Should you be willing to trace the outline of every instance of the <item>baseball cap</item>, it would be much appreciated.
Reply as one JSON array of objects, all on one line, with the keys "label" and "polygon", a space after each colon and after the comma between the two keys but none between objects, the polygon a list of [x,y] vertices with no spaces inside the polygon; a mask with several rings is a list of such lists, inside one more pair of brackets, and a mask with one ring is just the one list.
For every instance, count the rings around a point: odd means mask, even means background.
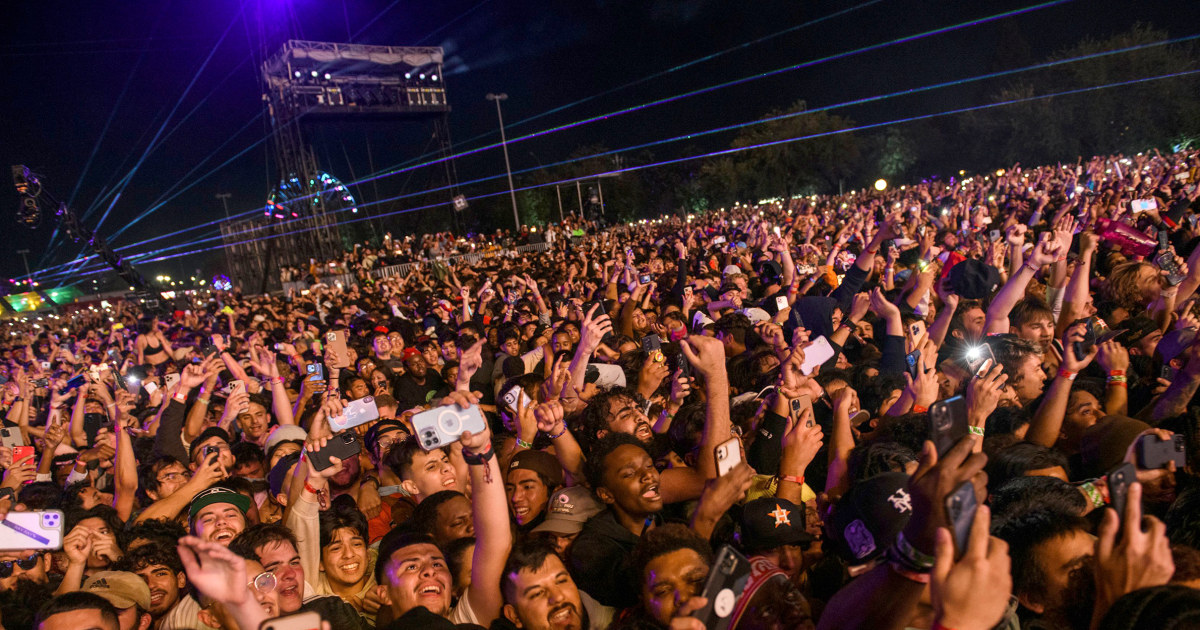
[{"label": "baseball cap", "polygon": [[795,545],[811,543],[816,538],[805,530],[805,515],[803,506],[798,506],[785,499],[764,497],[745,503],[740,523],[740,539],[742,548],[748,555],[776,548],[785,545]]},{"label": "baseball cap", "polygon": [[548,505],[546,519],[531,531],[536,532],[545,531],[561,534],[576,534],[581,531],[585,522],[595,515],[603,511],[603,507],[587,487],[579,486],[574,486],[560,489],[552,495]]},{"label": "baseball cap", "polygon": [[741,269],[736,265],[731,264],[723,268],[722,275],[726,276],[734,274],[742,273]]},{"label": "baseball cap", "polygon": [[218,486],[200,492],[192,499],[189,509],[189,521],[193,519],[200,510],[210,505],[218,503],[229,503],[238,508],[244,515],[250,507],[250,498],[233,490]]},{"label": "baseball cap", "polygon": [[151,596],[147,583],[135,573],[124,571],[102,571],[94,574],[85,581],[82,586],[82,591],[93,593],[102,597],[115,607],[119,609],[126,609],[136,605],[144,611],[149,609]]},{"label": "baseball cap", "polygon": [[205,441],[212,437],[219,437],[228,444],[231,442],[229,435],[225,430],[219,427],[210,427],[203,431],[197,438],[190,443],[189,450],[189,458],[194,459],[195,452],[200,446]]},{"label": "baseball cap", "polygon": [[955,293],[964,299],[985,299],[991,296],[992,292],[1000,285],[1001,278],[999,273],[994,267],[976,259],[966,259],[954,265],[949,274],[950,283]]},{"label": "baseball cap", "polygon": [[903,529],[912,513],[911,497],[907,490],[908,475],[899,471],[880,474],[858,482],[836,504],[830,517],[825,524],[825,531],[835,550],[843,559],[853,565],[859,565],[879,556],[894,543],[897,536]]},{"label": "baseball cap", "polygon": [[374,451],[378,445],[378,441],[382,434],[387,432],[399,430],[408,433],[407,427],[403,423],[398,420],[390,418],[385,418],[377,422],[370,427],[365,435],[363,440],[365,445],[370,451]]},{"label": "baseball cap", "polygon": [[272,497],[280,494],[289,471],[291,467],[299,462],[300,458],[300,452],[294,452],[281,457],[270,470],[267,475],[268,486]]},{"label": "baseball cap", "polygon": [[307,432],[301,427],[297,425],[279,425],[270,432],[265,442],[263,450],[269,457],[276,446],[285,441],[299,441],[303,442],[307,437]]},{"label": "baseball cap", "polygon": [[563,485],[563,470],[557,459],[552,455],[543,451],[528,449],[518,452],[510,461],[506,474],[516,470],[530,470],[539,474],[548,481],[551,489]]},{"label": "baseball cap", "polygon": [[1191,345],[1196,341],[1197,335],[1196,329],[1192,328],[1181,329],[1173,330],[1164,335],[1157,345],[1156,352],[1161,355],[1164,363],[1168,362],[1178,357]]},{"label": "baseball cap", "polygon": [[1147,423],[1125,416],[1109,415],[1101,418],[1091,426],[1085,429],[1079,445],[1081,461],[1084,471],[1098,476],[1106,473],[1116,467],[1123,461],[1129,446],[1135,441],[1140,434],[1151,427]]},{"label": "baseball cap", "polygon": [[1140,314],[1121,322],[1118,328],[1125,330],[1115,338],[1115,339],[1127,347],[1135,345],[1141,341],[1146,336],[1159,329],[1159,325],[1149,316],[1145,314]]},{"label": "baseball cap", "polygon": [[404,348],[402,355],[402,359],[406,360],[412,357],[420,355],[420,351],[414,347],[410,346]]}]

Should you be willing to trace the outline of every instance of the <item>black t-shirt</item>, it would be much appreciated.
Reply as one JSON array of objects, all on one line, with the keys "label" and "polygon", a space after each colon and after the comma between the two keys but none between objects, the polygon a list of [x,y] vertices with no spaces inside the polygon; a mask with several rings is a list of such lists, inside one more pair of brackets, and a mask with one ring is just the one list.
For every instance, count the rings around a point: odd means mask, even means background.
[{"label": "black t-shirt", "polygon": [[420,405],[426,404],[446,384],[441,376],[434,370],[427,370],[424,380],[424,384],[418,384],[410,374],[401,375],[395,379],[393,390],[399,405],[399,409],[404,410]]},{"label": "black t-shirt", "polygon": [[356,609],[337,596],[320,596],[304,602],[300,608],[300,612],[316,612],[321,615],[322,619],[330,622],[331,627],[340,630],[370,630],[371,626],[361,617]]}]

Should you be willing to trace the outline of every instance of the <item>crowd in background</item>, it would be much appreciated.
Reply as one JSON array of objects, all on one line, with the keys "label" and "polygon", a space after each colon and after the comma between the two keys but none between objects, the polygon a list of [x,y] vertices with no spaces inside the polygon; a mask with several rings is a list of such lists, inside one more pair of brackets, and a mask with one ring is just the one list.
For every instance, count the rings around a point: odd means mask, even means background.
[{"label": "crowd in background", "polygon": [[[1196,394],[1200,381],[1197,152],[1153,152],[929,180],[892,188],[777,200],[614,226],[577,221],[541,232],[542,251],[465,260],[446,257],[510,247],[491,236],[402,236],[283,274],[309,287],[274,295],[200,291],[152,307],[137,302],[0,323],[1,513],[62,510],[61,546],[0,529],[0,623],[4,628],[243,629],[278,616],[314,611],[333,628],[704,628],[704,619],[725,618],[733,628],[1192,628],[1200,625],[1200,493],[1192,467],[1200,447]],[[481,412],[478,430],[434,436],[417,415],[434,407],[461,420]],[[422,260],[405,273],[375,279],[361,270]],[[321,278],[353,273],[357,282],[329,285]]]}]

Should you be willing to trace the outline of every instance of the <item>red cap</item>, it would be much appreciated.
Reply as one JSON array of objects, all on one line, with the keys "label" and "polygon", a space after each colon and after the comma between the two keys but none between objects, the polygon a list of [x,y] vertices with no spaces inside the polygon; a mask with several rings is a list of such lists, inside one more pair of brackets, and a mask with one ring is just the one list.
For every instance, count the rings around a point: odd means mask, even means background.
[{"label": "red cap", "polygon": [[407,347],[403,350],[402,359],[406,360],[411,357],[420,355],[420,351],[413,347]]}]

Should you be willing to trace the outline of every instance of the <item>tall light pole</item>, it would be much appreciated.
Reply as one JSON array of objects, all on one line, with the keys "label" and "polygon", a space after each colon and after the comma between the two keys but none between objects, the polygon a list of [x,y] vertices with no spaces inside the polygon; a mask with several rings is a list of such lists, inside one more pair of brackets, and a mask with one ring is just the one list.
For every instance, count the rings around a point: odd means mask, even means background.
[{"label": "tall light pole", "polygon": [[485,99],[495,102],[496,106],[501,136],[507,176],[508,180],[516,230],[519,231],[521,226],[517,206],[506,140],[500,102],[507,99],[507,94],[503,93],[498,94],[488,93]]},{"label": "tall light pole", "polygon": [[215,195],[215,197],[221,200],[223,204],[227,220],[230,220],[230,217],[228,207],[228,200],[232,195],[229,193],[220,193]]}]

